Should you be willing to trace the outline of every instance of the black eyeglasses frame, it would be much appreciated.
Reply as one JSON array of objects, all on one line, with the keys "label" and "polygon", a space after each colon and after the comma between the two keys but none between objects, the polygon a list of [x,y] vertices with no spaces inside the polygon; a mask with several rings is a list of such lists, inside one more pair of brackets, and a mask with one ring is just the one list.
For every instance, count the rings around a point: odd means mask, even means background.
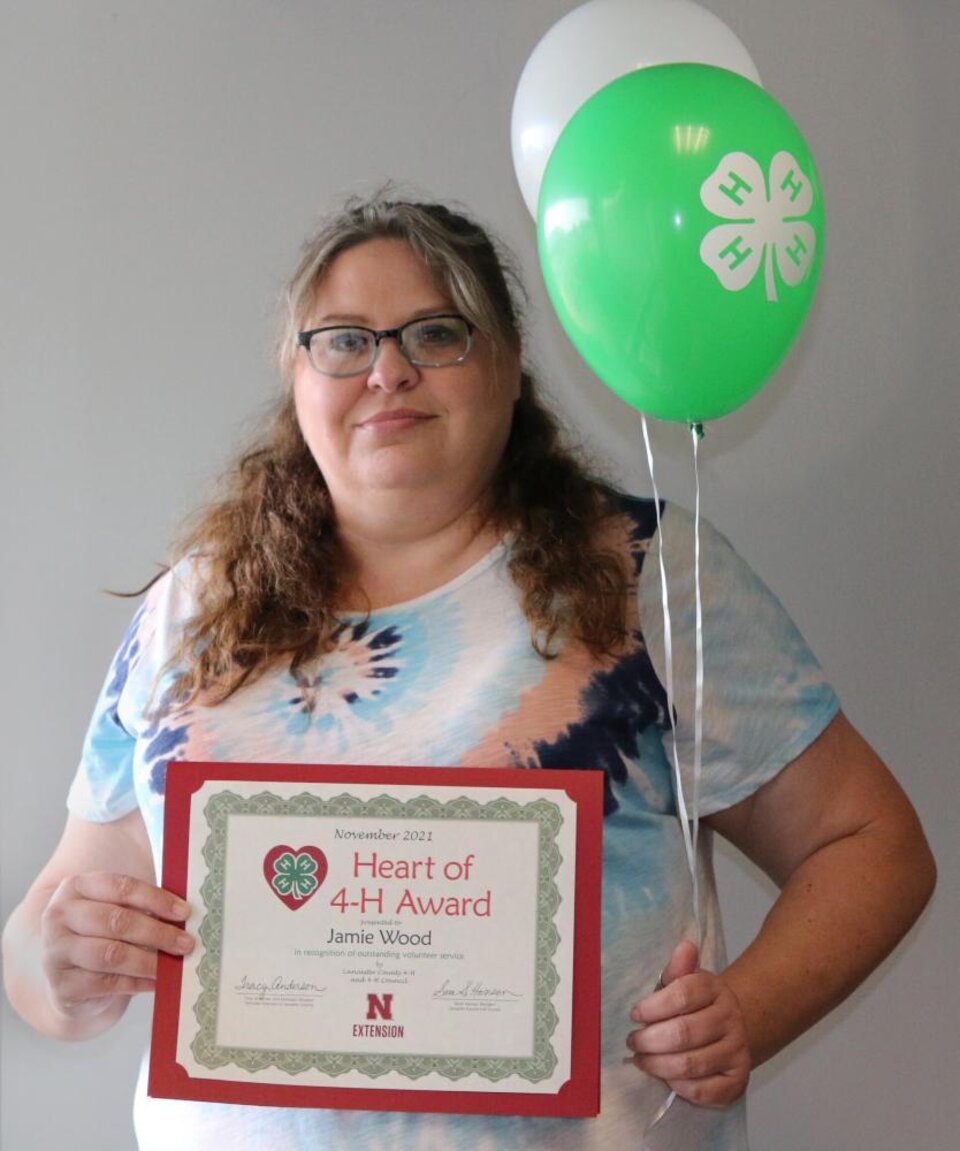
[{"label": "black eyeglasses frame", "polygon": [[[347,378],[371,371],[376,362],[381,342],[385,338],[395,339],[401,352],[413,366],[431,368],[454,366],[465,361],[472,347],[472,338],[477,326],[459,313],[448,312],[418,316],[395,328],[378,330],[357,324],[344,324],[328,325],[298,332],[297,345],[305,349],[312,367],[319,373],[330,378]],[[404,346],[403,334],[406,329],[426,321],[456,318],[466,326],[468,336],[466,349],[456,359],[440,364],[411,358]],[[310,347],[313,337],[323,332],[332,330],[354,330],[368,333],[374,338],[374,354],[370,364],[363,368],[337,373],[322,370],[316,366],[310,353]]]}]

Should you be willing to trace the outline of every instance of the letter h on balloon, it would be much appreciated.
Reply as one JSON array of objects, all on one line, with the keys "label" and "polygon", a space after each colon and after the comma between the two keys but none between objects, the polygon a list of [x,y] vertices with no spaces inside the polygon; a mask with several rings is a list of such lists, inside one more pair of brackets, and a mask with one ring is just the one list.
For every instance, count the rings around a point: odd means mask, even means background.
[{"label": "letter h on balloon", "polygon": [[796,170],[792,167],[781,182],[780,189],[787,192],[788,188],[791,202],[795,202],[800,194],[804,191],[805,184],[797,179]]},{"label": "letter h on balloon", "polygon": [[729,244],[720,251],[719,256],[723,258],[731,257],[728,265],[731,270],[736,268],[750,257],[754,249],[750,247],[743,248],[744,238],[742,235],[738,235]]},{"label": "letter h on balloon", "polygon": [[744,200],[740,193],[744,191],[749,194],[753,191],[752,185],[737,173],[731,170],[728,174],[734,183],[730,186],[726,185],[720,185],[719,189],[722,193],[739,206],[743,206]]}]

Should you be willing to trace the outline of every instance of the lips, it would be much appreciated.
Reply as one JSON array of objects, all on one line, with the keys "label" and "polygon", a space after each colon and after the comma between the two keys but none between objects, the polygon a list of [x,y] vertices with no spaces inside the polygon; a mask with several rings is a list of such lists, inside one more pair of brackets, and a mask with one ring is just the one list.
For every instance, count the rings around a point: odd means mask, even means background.
[{"label": "lips", "polygon": [[388,409],[376,413],[360,421],[360,427],[377,427],[386,428],[419,422],[424,422],[435,418],[432,414],[412,409]]}]

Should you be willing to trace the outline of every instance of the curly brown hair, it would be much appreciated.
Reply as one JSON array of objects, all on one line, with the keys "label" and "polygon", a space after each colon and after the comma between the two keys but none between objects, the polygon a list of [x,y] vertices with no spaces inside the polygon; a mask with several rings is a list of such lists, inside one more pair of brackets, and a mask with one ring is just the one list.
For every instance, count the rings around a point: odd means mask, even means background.
[{"label": "curly brown hair", "polygon": [[[197,610],[187,626],[173,662],[176,670],[170,696],[184,706],[202,695],[206,703],[218,703],[280,661],[295,669],[329,651],[349,575],[326,483],[299,429],[290,387],[297,340],[325,272],[339,253],[370,239],[403,238],[427,263],[455,306],[500,350],[522,351],[518,281],[511,261],[480,226],[443,205],[390,200],[381,195],[369,200],[352,200],[309,241],[285,294],[286,316],[277,354],[286,392],[265,435],[239,458],[227,474],[224,494],[199,513],[175,549],[177,558],[193,557],[202,567]],[[533,376],[523,370],[509,438],[491,487],[491,522],[511,540],[509,570],[519,591],[536,651],[550,659],[560,638],[578,639],[598,654],[615,652],[626,636],[626,573],[615,553],[603,545],[603,526],[616,507],[610,490],[594,479],[562,440],[558,423],[537,396]]]}]

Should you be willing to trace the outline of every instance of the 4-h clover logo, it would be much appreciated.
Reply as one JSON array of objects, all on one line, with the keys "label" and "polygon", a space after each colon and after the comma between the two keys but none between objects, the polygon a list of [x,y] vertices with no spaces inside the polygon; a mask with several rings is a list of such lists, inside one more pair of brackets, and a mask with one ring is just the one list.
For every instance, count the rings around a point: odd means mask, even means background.
[{"label": "4-h clover logo", "polygon": [[700,249],[701,260],[714,271],[724,288],[730,291],[739,291],[750,285],[763,264],[767,301],[777,302],[777,275],[790,288],[801,283],[813,262],[816,249],[816,233],[811,224],[803,219],[813,208],[814,192],[810,181],[790,152],[781,151],[772,158],[768,182],[757,160],[743,152],[732,152],[725,155],[701,187],[700,196],[702,203],[712,214],[734,222],[715,226],[703,239]]},{"label": "4-h clover logo", "polygon": [[294,910],[304,905],[316,892],[325,879],[328,867],[325,855],[318,847],[306,846],[295,849],[286,845],[277,845],[265,855],[263,867],[264,875],[271,889],[286,906]]}]

